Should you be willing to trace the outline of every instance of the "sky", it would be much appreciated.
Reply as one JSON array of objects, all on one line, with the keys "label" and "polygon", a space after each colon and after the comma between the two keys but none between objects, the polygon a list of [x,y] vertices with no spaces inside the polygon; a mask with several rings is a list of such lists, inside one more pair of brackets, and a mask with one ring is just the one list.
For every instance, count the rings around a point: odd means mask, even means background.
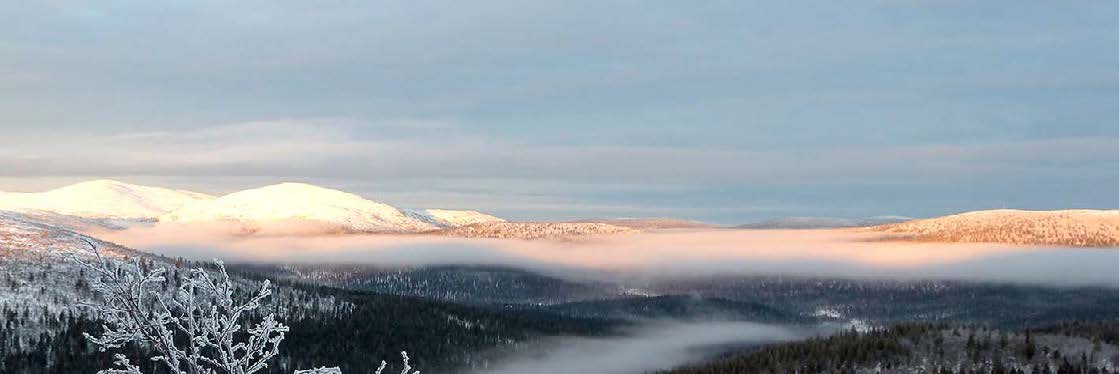
[{"label": "sky", "polygon": [[0,2],[0,191],[38,191],[88,179],[105,178],[219,194],[284,181],[302,181],[340,189],[399,206],[478,209],[513,219],[669,216],[732,224],[783,216],[930,216],[985,208],[1119,208],[1119,47],[1119,2],[961,1],[758,2],[744,1],[381,2],[377,1],[249,2],[67,1]]}]

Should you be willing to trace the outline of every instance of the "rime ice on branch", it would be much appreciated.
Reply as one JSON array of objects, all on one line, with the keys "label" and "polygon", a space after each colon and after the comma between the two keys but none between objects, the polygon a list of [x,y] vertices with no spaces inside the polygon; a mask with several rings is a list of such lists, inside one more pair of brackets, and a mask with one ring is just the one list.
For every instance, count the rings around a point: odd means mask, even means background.
[{"label": "rime ice on branch", "polygon": [[[310,370],[298,370],[293,373],[295,374],[342,374],[341,370],[337,367],[327,368],[323,367]],[[403,368],[400,374],[421,374],[421,371],[413,371],[409,363],[409,358],[406,351],[402,351],[401,353],[403,360]],[[382,374],[388,365],[385,361],[381,361],[380,365],[373,374]]]},{"label": "rime ice on branch", "polygon": [[[254,374],[268,367],[268,361],[278,354],[280,345],[289,329],[270,313],[255,323],[248,321],[271,295],[270,282],[265,280],[260,288],[245,297],[235,296],[236,286],[220,261],[216,261],[216,271],[207,271],[201,268],[191,269],[186,276],[173,280],[179,287],[169,292],[171,281],[166,268],[140,258],[120,259],[106,258],[92,241],[86,240],[91,256],[70,255],[69,259],[93,273],[90,283],[100,299],[79,304],[89,308],[104,321],[100,335],[83,334],[103,351],[121,348],[129,344],[137,344],[153,351],[152,361],[159,362],[172,374]],[[143,374],[139,367],[122,354],[115,354],[116,368],[103,370],[100,374]],[[298,374],[341,374],[339,368],[320,368],[295,372]],[[412,374],[407,354],[403,351],[404,365],[403,374]],[[377,374],[386,367],[383,361]]]}]

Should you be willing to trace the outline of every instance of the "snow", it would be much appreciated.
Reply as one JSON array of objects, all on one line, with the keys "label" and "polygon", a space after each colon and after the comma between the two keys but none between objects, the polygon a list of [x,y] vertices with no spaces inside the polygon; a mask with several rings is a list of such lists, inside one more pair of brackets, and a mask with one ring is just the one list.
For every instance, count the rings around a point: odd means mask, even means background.
[{"label": "snow", "polygon": [[[56,315],[62,311],[80,313],[73,301],[89,295],[75,284],[79,272],[75,265],[65,260],[64,256],[68,254],[86,255],[88,246],[87,241],[95,243],[105,249],[107,255],[117,257],[136,253],[128,249],[34,220],[25,216],[0,211],[0,282],[6,282],[0,289],[0,309],[44,311],[47,315]],[[34,325],[29,328],[39,329],[45,326]]]},{"label": "snow", "polygon": [[822,307],[813,312],[812,316],[819,318],[839,319],[843,317],[843,315],[840,311],[833,308],[826,307]]},{"label": "snow", "polygon": [[134,185],[108,180],[95,180],[40,193],[0,193],[0,211],[18,212],[24,218],[82,231],[94,228],[123,229],[139,224],[190,223],[233,224],[237,233],[312,234],[346,232],[381,232],[414,233],[456,228],[468,225],[506,222],[500,218],[473,210],[428,209],[409,211],[346,192],[303,183],[284,183],[236,192],[219,197],[181,190]]},{"label": "snow", "polygon": [[23,212],[48,212],[86,218],[132,219],[152,219],[193,202],[211,200],[213,196],[187,191],[135,185],[109,180],[95,180],[67,186],[45,192],[33,193],[0,192],[0,210],[7,210]]},{"label": "snow", "polygon": [[457,227],[482,223],[505,222],[505,220],[497,217],[472,210],[424,209],[426,210],[410,211],[416,217],[442,227]]},{"label": "snow", "polygon": [[[67,255],[74,254],[87,258],[91,255],[87,241],[95,244],[109,257],[143,256],[155,262],[170,266],[166,259],[153,256],[65,229],[22,214],[0,211],[0,310],[26,310],[32,313],[31,323],[25,327],[24,337],[37,336],[39,332],[56,328],[44,322],[51,316],[55,316],[64,311],[75,314],[87,314],[89,309],[76,307],[75,300],[89,300],[93,297],[92,290],[77,281],[86,273],[79,265],[67,259]],[[303,318],[322,311],[352,308],[352,304],[328,294],[315,294],[303,289],[277,286],[273,296],[278,300],[284,300],[284,308],[268,306],[268,309],[288,318]],[[236,278],[239,287],[246,290],[257,290],[262,286],[259,281],[240,278]]]},{"label": "snow", "polygon": [[303,183],[284,183],[237,192],[210,201],[197,201],[159,217],[159,222],[237,222],[253,225],[268,225],[272,223],[295,223],[320,224],[347,231],[366,232],[417,232],[438,229],[436,225],[414,217],[393,206],[369,200],[354,194]]},{"label": "snow", "polygon": [[901,235],[915,240],[954,242],[981,242],[1014,244],[1101,247],[1119,246],[1119,210],[1070,210],[1036,211],[1001,209],[969,212],[947,216],[873,227],[871,230]]},{"label": "snow", "polygon": [[112,253],[133,253],[131,250],[59,227],[37,221],[32,218],[20,214],[0,211],[0,260],[21,259],[31,259],[40,260],[44,259],[61,260],[61,255],[65,253],[76,253],[80,254],[85,252],[89,242],[96,243]]}]

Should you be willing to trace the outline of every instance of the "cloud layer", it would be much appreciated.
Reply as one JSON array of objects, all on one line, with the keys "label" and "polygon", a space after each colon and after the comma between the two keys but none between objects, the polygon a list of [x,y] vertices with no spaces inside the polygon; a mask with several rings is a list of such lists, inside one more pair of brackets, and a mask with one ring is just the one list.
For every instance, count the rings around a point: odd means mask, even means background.
[{"label": "cloud layer", "polygon": [[235,262],[406,265],[482,264],[524,267],[571,275],[606,274],[670,277],[721,274],[746,275],[783,275],[862,278],[873,277],[912,279],[956,279],[1073,285],[1096,285],[1119,286],[1119,275],[1112,268],[1119,255],[1114,249],[1054,248],[1023,247],[989,244],[905,243],[880,241],[875,234],[846,230],[711,230],[658,232],[622,235],[571,242],[470,239],[417,236],[372,235],[279,237],[233,237],[223,226],[161,225],[153,227],[135,227],[128,230],[92,233],[98,238],[155,253],[205,260],[217,258]]}]

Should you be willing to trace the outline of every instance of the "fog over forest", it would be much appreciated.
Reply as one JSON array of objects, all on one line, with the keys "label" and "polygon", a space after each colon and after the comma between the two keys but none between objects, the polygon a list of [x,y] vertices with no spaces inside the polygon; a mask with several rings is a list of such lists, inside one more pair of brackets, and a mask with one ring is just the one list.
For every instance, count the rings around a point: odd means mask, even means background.
[{"label": "fog over forest", "polygon": [[326,264],[338,263],[392,265],[483,264],[504,265],[564,273],[631,273],[686,277],[695,274],[772,274],[835,277],[874,277],[982,280],[1069,285],[1096,285],[1119,286],[1119,275],[1111,265],[1119,262],[1119,251],[1104,249],[1029,247],[988,244],[917,243],[876,241],[868,234],[850,230],[693,230],[644,233],[564,242],[450,238],[401,235],[278,236],[272,237],[217,235],[211,232],[161,227],[144,227],[96,234],[108,240],[160,254],[196,259],[221,259],[234,262]]},{"label": "fog over forest", "polygon": [[708,358],[720,351],[717,346],[740,348],[747,346],[790,341],[824,333],[826,328],[797,327],[740,322],[666,323],[649,323],[628,336],[615,338],[560,338],[538,343],[538,347],[506,359],[493,368],[475,371],[471,374],[503,374],[526,373],[549,374],[585,373],[616,374],[640,373],[668,368]]}]

